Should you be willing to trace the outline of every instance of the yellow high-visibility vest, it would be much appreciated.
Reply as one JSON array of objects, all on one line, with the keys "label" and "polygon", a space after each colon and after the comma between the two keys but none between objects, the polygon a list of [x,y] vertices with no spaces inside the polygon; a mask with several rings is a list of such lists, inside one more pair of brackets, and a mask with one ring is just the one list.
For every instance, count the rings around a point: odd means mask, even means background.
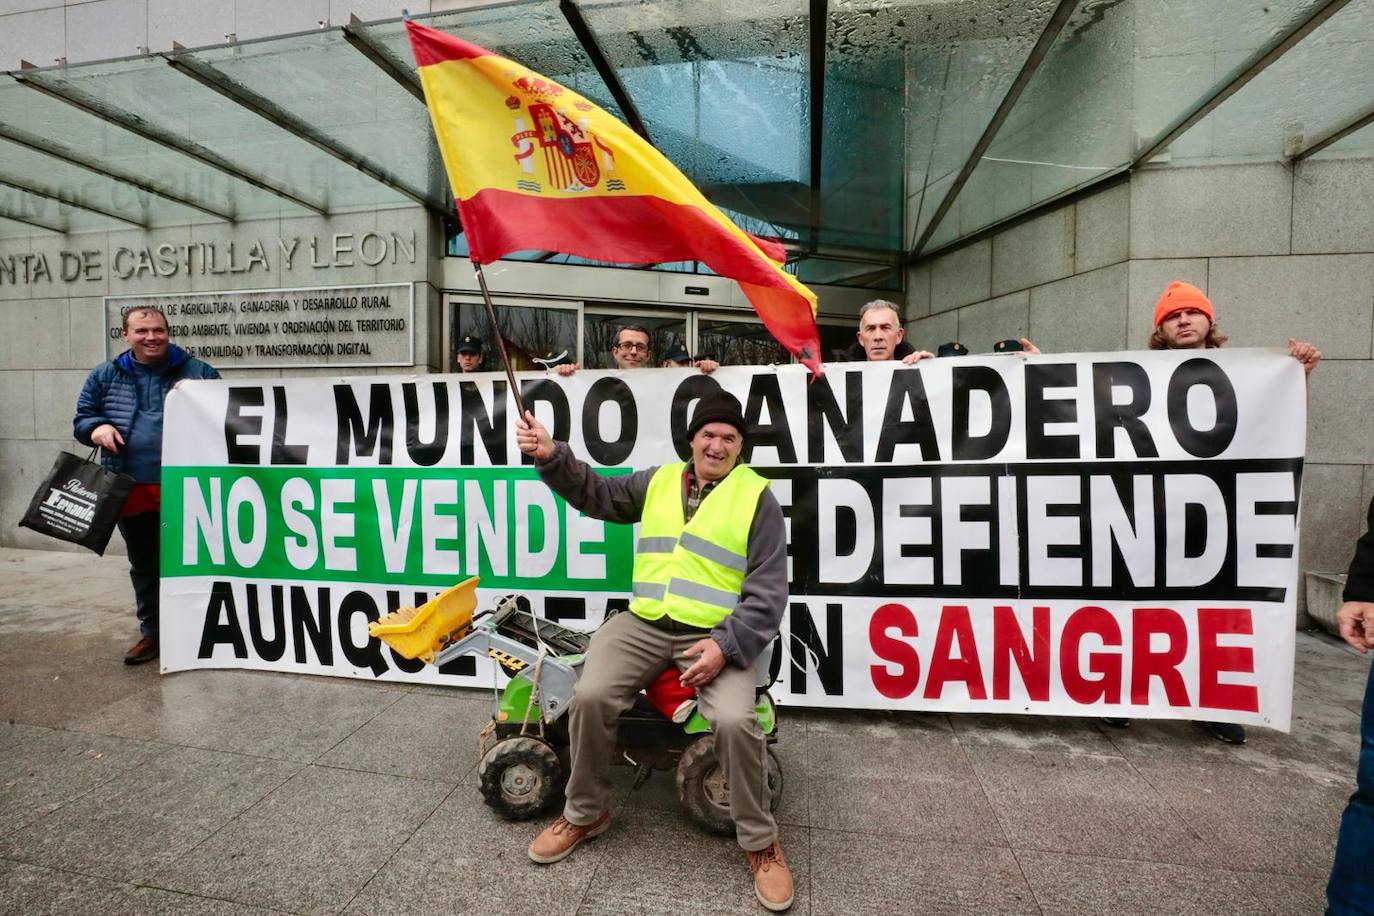
[{"label": "yellow high-visibility vest", "polygon": [[769,482],[747,466],[738,465],[703,498],[690,522],[685,522],[681,480],[685,463],[662,465],[651,479],[644,504],[633,569],[633,598],[630,611],[649,621],[666,616],[685,624],[709,630],[735,609],[747,568],[748,539],[758,500]]}]

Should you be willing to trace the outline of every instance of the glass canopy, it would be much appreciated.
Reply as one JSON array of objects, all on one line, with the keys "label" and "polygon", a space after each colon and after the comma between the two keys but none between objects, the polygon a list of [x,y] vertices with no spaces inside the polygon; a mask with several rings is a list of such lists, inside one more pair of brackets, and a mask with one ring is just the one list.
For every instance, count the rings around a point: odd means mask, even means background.
[{"label": "glass canopy", "polygon": [[[1374,150],[1374,0],[754,0],[521,0],[414,17],[512,58],[577,90],[643,132],[721,207],[752,231],[784,239],[793,269],[806,280],[878,287],[899,284],[904,264],[1135,167],[1167,163],[1368,155]],[[0,236],[193,224],[419,205],[448,218],[453,208],[400,20],[383,20],[253,41],[0,75]],[[518,257],[565,261],[557,253],[529,252]]]}]

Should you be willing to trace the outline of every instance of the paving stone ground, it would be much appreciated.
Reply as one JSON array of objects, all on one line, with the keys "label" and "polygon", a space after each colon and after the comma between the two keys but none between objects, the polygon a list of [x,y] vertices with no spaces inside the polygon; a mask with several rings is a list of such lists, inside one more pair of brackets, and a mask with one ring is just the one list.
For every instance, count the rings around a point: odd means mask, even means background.
[{"label": "paving stone ground", "polygon": [[[0,549],[0,913],[272,913],[729,914],[758,912],[742,856],[731,841],[702,834],[681,811],[665,774],[632,792],[626,770],[618,771],[613,831],[553,867],[535,867],[524,854],[535,827],[501,821],[483,805],[475,787],[475,733],[490,714],[490,693],[245,671],[205,671],[160,675],[155,665],[127,668],[121,654],[137,635],[123,558]],[[1137,721],[1125,730],[1089,719],[785,710],[779,754],[787,776],[781,838],[797,878],[796,914],[991,914],[1320,913],[1341,808],[1352,789],[1366,661],[1325,634],[1299,633],[1291,735],[1256,729],[1243,749],[1221,745],[1191,723]]]}]

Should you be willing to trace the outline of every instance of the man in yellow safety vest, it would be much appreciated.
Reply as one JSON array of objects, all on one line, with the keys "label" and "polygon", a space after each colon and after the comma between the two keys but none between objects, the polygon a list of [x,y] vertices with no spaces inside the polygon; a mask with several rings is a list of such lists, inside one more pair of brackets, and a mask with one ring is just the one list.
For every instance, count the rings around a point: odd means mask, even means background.
[{"label": "man in yellow safety vest", "polygon": [[609,826],[611,788],[609,766],[618,715],[630,706],[636,693],[671,664],[681,670],[681,684],[696,689],[701,710],[713,727],[719,761],[730,787],[730,808],[739,844],[746,852],[759,901],[771,911],[786,910],[793,900],[792,876],[778,844],[778,829],[769,807],[765,737],[755,717],[755,659],[777,634],[787,599],[786,533],[781,509],[763,477],[739,462],[747,427],[737,398],[717,390],[699,400],[687,429],[693,459],[616,477],[603,477],[573,456],[567,443],[553,441],[547,429],[528,412],[516,425],[519,449],[535,458],[540,478],[582,513],[611,522],[641,524],[633,568],[633,595],[629,612],[611,617],[593,636],[569,715],[571,766],[563,814],[529,845],[529,858],[544,865],[564,859],[582,841],[602,834]]}]

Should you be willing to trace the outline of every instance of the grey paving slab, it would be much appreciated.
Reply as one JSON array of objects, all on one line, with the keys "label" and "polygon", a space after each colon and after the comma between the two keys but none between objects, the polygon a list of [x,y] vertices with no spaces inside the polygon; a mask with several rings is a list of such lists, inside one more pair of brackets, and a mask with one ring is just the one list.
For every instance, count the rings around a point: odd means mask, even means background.
[{"label": "grey paving slab", "polygon": [[171,750],[170,745],[115,737],[24,726],[8,726],[14,741],[0,748],[0,834],[8,833],[79,798],[96,787]]},{"label": "grey paving slab", "polygon": [[451,691],[444,695],[412,693],[404,695],[319,758],[319,764],[393,775],[457,782],[475,766],[478,760],[477,737],[480,730],[491,718],[492,711],[490,699],[470,691]]},{"label": "grey paving slab", "polygon": [[1358,743],[1359,704],[1363,694],[1363,684],[1351,691],[1359,695],[1333,702],[1330,695],[1295,680],[1294,688],[1292,731],[1286,734],[1265,730],[1254,730],[1244,750],[1264,754],[1273,761],[1301,768],[1319,768],[1338,774],[1352,774],[1356,766]]},{"label": "grey paving slab", "polygon": [[[1205,759],[1223,762],[1232,759],[1240,748],[1225,744],[1210,736],[1199,723],[1191,721],[1133,718],[1126,727],[1117,727],[1107,724],[1106,720],[1097,720],[1096,727],[1113,743],[1119,754],[1132,759],[1139,757],[1163,757],[1173,759]],[[1248,729],[1248,735],[1252,737],[1260,730]]]},{"label": "grey paving slab", "polygon": [[811,901],[813,914],[1018,914],[1031,914],[1040,912],[1010,849],[914,840],[885,835],[857,834],[813,828],[811,832]]},{"label": "grey paving slab", "polygon": [[1325,899],[1326,876],[1292,876],[1261,873],[1249,873],[1242,876],[1245,884],[1257,903],[1256,912],[1277,916],[1305,916],[1325,911]]},{"label": "grey paving slab", "polygon": [[102,916],[265,916],[284,912],[188,894],[179,894],[71,872],[0,860],[0,912],[40,916],[50,912],[55,916],[73,916],[76,912]]},{"label": "grey paving slab", "polygon": [[1210,761],[1149,760],[1136,761],[1137,768],[1161,799],[1199,836],[1206,862],[1219,867],[1297,875],[1320,876],[1329,872],[1340,814],[1353,787],[1353,775],[1344,778],[1283,767],[1262,768],[1237,762],[1226,764]]},{"label": "grey paving slab", "polygon": [[342,679],[242,671],[196,670],[159,678],[149,687],[74,722],[73,727],[89,731],[155,739],[194,746],[306,762],[315,760],[405,695],[405,688],[386,688],[373,684]]},{"label": "grey paving slab", "polygon": [[1074,717],[1055,717],[1000,715],[962,714],[950,716],[950,720],[962,746],[1105,755],[1118,755],[1118,750],[1093,720]]},{"label": "grey paving slab", "polygon": [[137,887],[113,900],[101,916],[207,916],[264,916],[287,912],[266,908],[249,906],[215,898],[210,898],[146,887]]},{"label": "grey paving slab", "polygon": [[286,762],[179,747],[129,770],[28,826],[0,838],[0,857],[59,867],[118,880],[142,881],[192,848],[288,779],[298,767]]},{"label": "grey paving slab", "polygon": [[814,827],[964,843],[1003,846],[1008,842],[961,746],[953,733],[941,734],[875,736],[865,733],[841,735],[812,731],[807,734],[808,768],[816,776],[809,785],[809,823]]},{"label": "grey paving slab", "polygon": [[12,641],[0,653],[0,717],[8,721],[51,726],[64,726],[144,689],[155,681],[157,675],[145,666],[131,667],[122,664],[122,648],[118,655],[94,658],[49,653]]},{"label": "grey paving slab", "polygon": [[1358,733],[1358,717],[1343,705],[1317,702],[1307,690],[1299,686],[1295,688],[1295,702],[1291,734],[1262,728],[1248,728],[1246,745],[1234,746],[1219,741],[1206,732],[1200,723],[1137,719],[1126,729],[1115,729],[1103,724],[1101,728],[1123,755],[1132,760],[1158,760],[1221,766],[1242,765],[1262,770],[1289,767],[1325,774],[1353,773],[1357,743],[1349,737]]},{"label": "grey paving slab", "polygon": [[1198,836],[1122,757],[1021,751],[1005,749],[969,748],[969,756],[1012,847],[1018,850],[1040,850],[1093,855],[1110,848],[1123,858],[1202,865],[1206,855]]},{"label": "grey paving slab", "polygon": [[192,851],[178,856],[147,883],[157,887],[301,913],[334,913],[344,907],[452,790],[451,784],[311,766],[304,769]]},{"label": "grey paving slab", "polygon": [[0,751],[19,743],[31,734],[45,731],[41,726],[33,726],[11,721],[0,721]]},{"label": "grey paving slab", "polygon": [[598,866],[604,861],[607,841],[623,829],[617,816],[609,833],[580,846],[571,857],[549,866],[539,866],[527,859],[526,846],[553,817],[521,822],[506,822],[483,804],[478,794],[461,787],[449,796],[365,885],[343,912],[373,916],[491,912],[519,912],[546,915],[575,913]]},{"label": "grey paving slab", "polygon": [[132,610],[122,608],[118,611],[86,607],[21,604],[14,604],[0,607],[0,644],[25,643],[48,654],[100,658],[122,662],[123,653],[138,637],[137,622]]},{"label": "grey paving slab", "polygon": [[[65,572],[79,565],[76,558],[90,558],[84,550],[77,554],[75,547],[72,551],[52,550],[31,550],[6,547],[0,547],[0,580],[5,586],[4,591],[0,593],[0,601],[13,587],[15,582],[24,577],[34,575],[42,571],[61,570]],[[118,567],[108,563],[110,569],[105,575],[114,575]]]},{"label": "grey paving slab", "polygon": [[94,913],[117,912],[127,905],[135,890],[131,885],[100,878],[0,859],[0,912],[30,916],[68,916],[75,913]]},{"label": "grey paving slab", "polygon": [[926,735],[953,735],[953,728],[950,716],[944,713],[900,712],[872,710],[790,709],[784,707],[782,714],[803,724],[807,734],[861,734],[876,738],[887,737]]},{"label": "grey paving slab", "polygon": [[1236,913],[1253,912],[1257,904],[1249,891],[1245,876],[1221,870],[1107,857],[1105,850],[1103,856],[1081,856],[1036,852],[1019,852],[1017,857],[1026,878],[1045,916],[1096,916],[1105,912],[1118,916],[1154,916],[1165,913],[1192,914],[1199,916],[1231,916]]},{"label": "grey paving slab", "polygon": [[[1319,707],[1344,710],[1357,718],[1361,713],[1368,672],[1362,671],[1337,674],[1326,671],[1309,671],[1299,670],[1294,677],[1295,703],[1306,701]],[[1336,733],[1325,736],[1328,740],[1354,748],[1359,743],[1356,734],[1343,728]]]},{"label": "grey paving slab", "polygon": [[136,635],[137,627],[134,599],[127,571],[127,561],[120,557],[112,556],[102,560],[99,566],[63,570],[60,580],[56,581],[32,574],[27,570],[28,564],[20,568],[15,576],[6,576],[5,600],[6,606],[33,606],[43,608],[73,609],[88,612],[120,613],[126,621],[129,630]]},{"label": "grey paving slab", "polygon": [[[757,904],[745,855],[734,840],[684,826],[654,811],[639,810],[623,814],[612,831],[602,837],[602,857],[577,911],[581,914],[721,914],[762,911]],[[793,874],[795,899],[792,913],[809,914],[810,864],[809,832],[804,827],[781,828],[779,842]],[[690,867],[676,866],[672,863],[690,863]]]}]

